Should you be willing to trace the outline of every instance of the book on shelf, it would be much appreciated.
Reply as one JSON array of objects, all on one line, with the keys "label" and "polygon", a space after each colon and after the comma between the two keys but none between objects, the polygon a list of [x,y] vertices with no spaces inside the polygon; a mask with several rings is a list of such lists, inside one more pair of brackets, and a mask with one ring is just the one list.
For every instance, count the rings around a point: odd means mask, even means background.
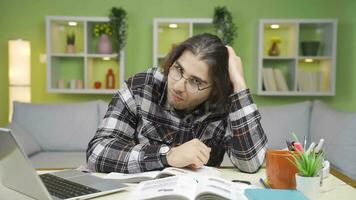
[{"label": "book on shelf", "polygon": [[280,91],[287,91],[289,90],[287,85],[285,77],[283,75],[282,71],[279,69],[275,68],[274,70],[273,68],[274,74],[274,75],[276,82],[277,90]]},{"label": "book on shelf", "polygon": [[268,91],[277,91],[277,88],[275,79],[274,75],[273,68],[263,68],[262,73],[263,79],[263,83],[265,87],[265,90]]},{"label": "book on shelf", "polygon": [[180,175],[184,175],[198,178],[199,177],[210,176],[219,177],[221,173],[218,169],[212,167],[204,166],[198,169],[180,168],[172,167],[168,167],[160,171],[156,170],[157,171],[152,171],[139,173],[129,174],[122,173],[112,172],[103,177],[109,179],[115,179],[121,181],[119,182],[128,183],[138,183],[143,181],[162,178],[171,176]]},{"label": "book on shelf", "polygon": [[237,200],[245,200],[246,198],[244,192],[246,188],[256,188],[256,186],[251,186],[246,184],[236,183],[231,182],[221,178],[215,177],[204,177],[197,179],[190,176],[186,176],[178,175],[176,176],[168,177],[159,179],[151,180],[141,182],[130,194],[128,199],[139,200],[169,199],[186,200],[202,200],[206,199]]},{"label": "book on shelf", "polygon": [[302,69],[300,69],[298,70],[297,79],[298,87],[299,91],[308,92],[321,92],[325,91],[324,84],[324,80],[323,73],[319,71],[306,71]]},{"label": "book on shelf", "polygon": [[282,91],[282,92],[290,90],[288,88],[288,86],[286,80],[281,70],[277,68],[263,68],[263,82],[266,91]]}]

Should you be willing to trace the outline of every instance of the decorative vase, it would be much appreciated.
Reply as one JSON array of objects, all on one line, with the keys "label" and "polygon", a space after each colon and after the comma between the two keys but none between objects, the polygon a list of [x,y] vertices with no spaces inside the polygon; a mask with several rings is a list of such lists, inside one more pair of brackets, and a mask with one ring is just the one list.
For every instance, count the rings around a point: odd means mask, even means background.
[{"label": "decorative vase", "polygon": [[75,45],[73,44],[67,44],[66,49],[66,53],[75,53],[76,52]]},{"label": "decorative vase", "polygon": [[318,41],[305,41],[301,42],[301,50],[302,56],[317,56],[318,54],[319,49],[320,45],[320,42]]},{"label": "decorative vase", "polygon": [[296,189],[298,190],[308,197],[308,198],[313,199],[317,198],[321,190],[320,184],[321,182],[321,178],[320,176],[312,177],[306,177],[295,174],[296,182]]},{"label": "decorative vase", "polygon": [[98,53],[103,54],[111,54],[112,52],[112,44],[109,36],[105,34],[102,34],[99,39],[99,41],[97,45],[97,49]]},{"label": "decorative vase", "polygon": [[268,52],[269,56],[278,56],[280,55],[280,51],[278,46],[278,42],[274,41],[271,46]]},{"label": "decorative vase", "polygon": [[115,77],[114,73],[112,69],[109,69],[106,75],[106,89],[114,89],[115,87]]}]

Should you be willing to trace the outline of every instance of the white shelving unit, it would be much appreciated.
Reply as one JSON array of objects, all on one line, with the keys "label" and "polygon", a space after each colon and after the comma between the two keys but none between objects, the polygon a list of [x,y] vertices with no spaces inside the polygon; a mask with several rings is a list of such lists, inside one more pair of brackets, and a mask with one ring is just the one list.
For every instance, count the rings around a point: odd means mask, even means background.
[{"label": "white shelving unit", "polygon": [[[46,16],[46,37],[47,59],[47,89],[49,93],[92,94],[111,94],[116,92],[125,78],[125,61],[124,50],[121,51],[119,57],[119,63],[117,62],[118,54],[101,54],[96,51],[97,38],[93,36],[93,27],[97,24],[108,23],[110,18],[104,17],[93,17],[71,16]],[[75,53],[66,53],[66,34],[69,32],[75,32]],[[114,89],[105,89],[105,75],[109,69],[113,69],[116,81]],[[81,80],[83,83],[83,88],[79,89],[70,89],[69,84],[70,80]],[[96,81],[101,82],[101,88],[97,89],[93,86]],[[59,88],[59,80],[64,81],[64,88]],[[70,26],[68,22],[77,22],[76,26]]]},{"label": "white shelving unit", "polygon": [[206,32],[215,33],[212,24],[212,18],[154,18],[153,21],[153,66],[159,66],[160,63],[174,46],[194,35]]},{"label": "white shelving unit", "polygon": [[[337,20],[333,19],[262,19],[259,23],[258,59],[257,92],[258,95],[275,96],[331,96],[335,95],[336,50],[337,26]],[[319,42],[319,47],[317,51],[313,51],[302,47],[302,43],[313,41]],[[279,51],[279,55],[270,55],[269,53],[272,46],[272,41],[280,41],[277,44]],[[281,86],[286,85],[286,87]]]}]

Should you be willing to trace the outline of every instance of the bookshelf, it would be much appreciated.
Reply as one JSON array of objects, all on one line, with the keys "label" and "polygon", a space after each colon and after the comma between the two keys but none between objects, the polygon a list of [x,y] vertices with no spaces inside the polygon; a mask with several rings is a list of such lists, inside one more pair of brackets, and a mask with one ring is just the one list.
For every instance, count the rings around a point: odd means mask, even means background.
[{"label": "bookshelf", "polygon": [[[124,80],[125,76],[125,58],[123,49],[119,54],[110,52],[100,52],[97,47],[100,38],[93,36],[93,29],[96,24],[103,24],[109,22],[109,18],[105,17],[62,16],[46,16],[46,23],[47,73],[47,91],[51,93],[86,94],[112,94],[116,92],[120,85]],[[115,82],[114,87],[106,88],[106,75],[110,69],[114,72]],[[68,49],[67,38],[67,33],[74,33],[75,39],[74,49]]]},{"label": "bookshelf", "polygon": [[336,50],[337,26],[337,20],[333,19],[261,19],[259,23],[258,57],[257,94],[269,96],[331,96],[335,95]]},{"label": "bookshelf", "polygon": [[215,32],[213,27],[211,18],[154,18],[153,21],[153,66],[159,66],[171,49],[175,46],[192,36],[203,33],[210,33],[214,34]]}]

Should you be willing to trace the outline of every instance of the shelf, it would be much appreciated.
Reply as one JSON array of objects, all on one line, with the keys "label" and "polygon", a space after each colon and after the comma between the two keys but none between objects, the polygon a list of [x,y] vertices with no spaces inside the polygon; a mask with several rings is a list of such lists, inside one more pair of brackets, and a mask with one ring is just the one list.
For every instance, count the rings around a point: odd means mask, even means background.
[{"label": "shelf", "polygon": [[[99,40],[93,33],[93,29],[96,24],[104,24],[109,22],[109,18],[105,17],[88,17],[56,16],[47,16],[46,19],[47,54],[48,58],[47,67],[47,90],[52,93],[85,94],[111,94],[117,91],[123,81],[125,76],[124,55],[124,51],[121,51],[119,55],[115,53],[102,54],[97,51],[97,47]],[[114,89],[106,89],[105,85],[106,75],[109,69],[113,70],[115,78],[115,85]],[[66,38],[67,34],[72,32],[75,34],[75,51],[69,51]],[[95,89],[94,84],[97,81],[101,82],[102,85],[100,89]],[[70,26],[68,22],[75,22],[76,26]]]},{"label": "shelf", "polygon": [[[257,92],[259,95],[274,96],[331,96],[335,94],[335,81],[336,39],[336,31],[337,21],[332,19],[262,19],[259,24],[259,40]],[[276,42],[273,47],[271,52],[272,42]],[[305,41],[310,41],[306,45]],[[316,46],[319,48],[312,49]]]},{"label": "shelf", "polygon": [[212,18],[155,18],[153,22],[154,23],[153,28],[153,66],[159,66],[167,54],[177,45],[194,35],[207,32],[213,33],[214,30],[212,24]]},{"label": "shelf", "polygon": [[86,55],[83,53],[53,53],[49,56],[56,57],[83,57]]}]

